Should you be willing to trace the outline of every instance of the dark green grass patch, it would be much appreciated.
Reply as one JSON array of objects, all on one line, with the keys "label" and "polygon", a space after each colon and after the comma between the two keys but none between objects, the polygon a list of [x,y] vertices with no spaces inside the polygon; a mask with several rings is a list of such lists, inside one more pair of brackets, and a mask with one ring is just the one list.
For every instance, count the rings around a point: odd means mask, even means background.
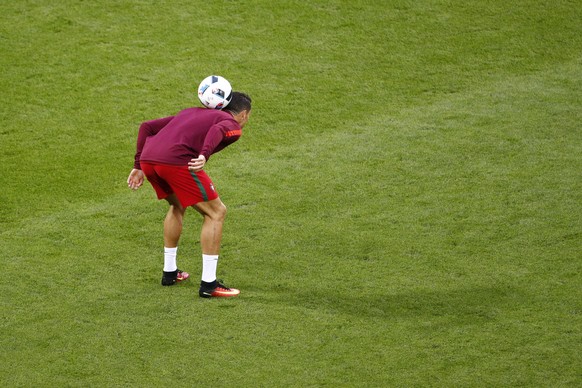
[{"label": "dark green grass patch", "polygon": [[[0,4],[0,107],[0,264],[3,270],[0,285],[0,381],[3,386],[106,386],[215,385],[238,386],[578,386],[582,381],[581,359],[582,145],[581,9],[576,2],[409,2],[201,2],[22,1]],[[212,158],[207,169],[229,209],[218,273],[243,293],[234,300],[202,300],[196,296],[200,270],[199,215],[188,211],[178,262],[193,278],[175,287],[161,287],[163,203],[157,203],[149,186],[131,193],[124,183],[131,167],[138,124],[197,104],[194,89],[203,76],[220,74],[254,98],[253,115],[241,141]]]}]

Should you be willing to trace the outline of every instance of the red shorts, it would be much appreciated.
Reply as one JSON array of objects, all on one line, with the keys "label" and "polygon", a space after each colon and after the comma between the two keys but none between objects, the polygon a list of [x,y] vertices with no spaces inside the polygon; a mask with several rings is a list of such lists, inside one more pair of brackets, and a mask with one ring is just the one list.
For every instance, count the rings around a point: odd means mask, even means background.
[{"label": "red shorts", "polygon": [[158,199],[165,199],[171,194],[175,194],[183,207],[185,208],[200,202],[213,200],[219,197],[210,178],[204,171],[192,172],[188,171],[188,166],[182,166],[159,164],[145,162],[141,162],[141,168],[144,173],[156,192]]}]

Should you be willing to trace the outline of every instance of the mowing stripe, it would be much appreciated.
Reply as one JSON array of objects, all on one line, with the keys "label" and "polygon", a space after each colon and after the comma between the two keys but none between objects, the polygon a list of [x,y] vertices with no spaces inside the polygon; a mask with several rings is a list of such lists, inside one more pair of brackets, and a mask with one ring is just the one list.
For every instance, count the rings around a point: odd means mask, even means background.
[{"label": "mowing stripe", "polygon": [[202,183],[199,179],[195,172],[192,172],[190,171],[191,176],[193,177],[199,189],[202,194],[203,198],[204,201],[208,201],[208,197],[205,189]]}]

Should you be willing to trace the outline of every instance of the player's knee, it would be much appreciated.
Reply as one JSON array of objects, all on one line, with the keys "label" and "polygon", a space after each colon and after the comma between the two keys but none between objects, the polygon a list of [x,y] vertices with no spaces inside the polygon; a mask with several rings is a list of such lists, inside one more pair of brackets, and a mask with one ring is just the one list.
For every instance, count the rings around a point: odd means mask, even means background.
[{"label": "player's knee", "polygon": [[225,205],[222,202],[218,207],[216,217],[221,221],[223,221],[225,218],[227,213],[227,209]]},{"label": "player's knee", "polygon": [[196,209],[206,218],[208,218],[214,221],[222,222],[225,219],[227,211],[226,207],[221,201],[217,199],[217,200],[209,202],[205,202],[199,203],[195,205]]}]

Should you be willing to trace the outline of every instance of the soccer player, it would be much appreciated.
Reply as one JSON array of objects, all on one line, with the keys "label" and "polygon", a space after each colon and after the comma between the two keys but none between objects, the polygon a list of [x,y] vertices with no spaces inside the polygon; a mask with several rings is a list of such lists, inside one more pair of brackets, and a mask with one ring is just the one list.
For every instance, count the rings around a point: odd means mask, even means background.
[{"label": "soccer player", "polygon": [[212,154],[218,152],[239,139],[251,113],[251,97],[240,92],[233,92],[230,103],[222,110],[195,107],[183,110],[176,115],[142,123],[139,129],[134,165],[127,181],[129,188],[136,190],[144,183],[144,175],[153,187],[159,199],[164,199],[171,205],[164,221],[164,265],[161,285],[169,286],[188,278],[189,274],[178,269],[176,261],[178,243],[181,235],[185,210],[191,206],[203,216],[203,222],[200,239],[202,251],[202,277],[199,293],[200,297],[231,297],[240,294],[239,290],[227,287],[217,280],[216,274],[226,208],[220,199],[210,178],[203,169]]}]

